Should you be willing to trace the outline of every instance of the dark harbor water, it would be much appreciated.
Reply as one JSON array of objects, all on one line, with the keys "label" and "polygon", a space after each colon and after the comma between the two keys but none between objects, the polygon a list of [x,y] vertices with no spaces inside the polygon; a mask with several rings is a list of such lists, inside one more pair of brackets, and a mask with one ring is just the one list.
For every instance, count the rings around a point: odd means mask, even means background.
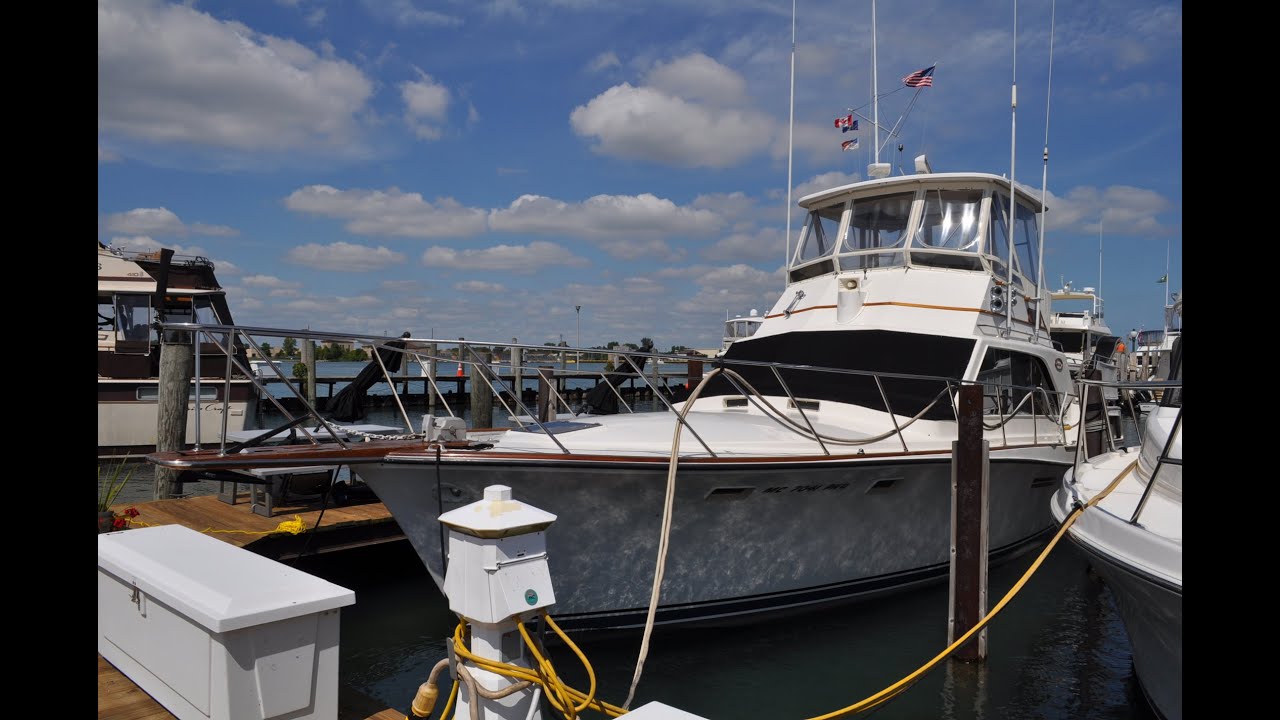
[{"label": "dark harbor water", "polygon": [[[946,582],[894,596],[730,628],[662,629],[655,632],[633,708],[655,700],[713,720],[748,718],[803,720],[831,713],[870,696],[915,670],[945,647],[948,592]],[[1080,552],[1065,538],[1021,591],[989,626],[989,659],[974,665],[945,660],[895,699],[858,717],[972,719],[1077,719],[1153,720],[1134,674],[1130,646],[1112,596]],[[289,564],[354,590],[357,603],[341,611],[340,681],[386,706],[407,714],[416,689],[441,657],[458,620],[406,541],[302,559]],[[626,699],[641,642],[639,632],[620,636],[574,635],[598,676],[600,698],[618,705]],[[990,569],[989,605],[994,605],[1027,569],[1042,546]],[[556,669],[575,687],[586,688],[586,676],[576,658],[565,647],[552,646]],[[150,500],[153,474],[144,463],[120,499],[126,503]],[[377,409],[364,422],[402,427],[397,411]],[[190,494],[215,493],[216,483],[187,485]],[[433,717],[438,717],[449,687],[445,683]],[[495,425],[507,424],[501,407],[495,406]],[[409,417],[419,422],[423,411],[410,409]],[[572,532],[572,528],[553,526],[549,532]]]}]

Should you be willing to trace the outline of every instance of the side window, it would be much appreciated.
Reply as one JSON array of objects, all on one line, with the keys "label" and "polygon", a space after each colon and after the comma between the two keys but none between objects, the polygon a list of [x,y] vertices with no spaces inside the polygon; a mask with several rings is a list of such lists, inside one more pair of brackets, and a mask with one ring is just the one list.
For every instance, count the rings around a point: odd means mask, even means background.
[{"label": "side window", "polygon": [[119,332],[119,338],[126,340],[138,340],[145,341],[149,339],[151,334],[150,321],[150,296],[144,295],[119,295],[116,297],[115,310],[116,326]]},{"label": "side window", "polygon": [[993,415],[1027,414],[1033,412],[1040,415],[1057,415],[1058,400],[1042,359],[1033,355],[996,348],[988,348],[978,375],[984,387],[984,414]]},{"label": "side window", "polygon": [[800,264],[831,255],[834,250],[844,204],[842,203],[811,211],[808,217],[800,246],[797,251],[795,263]]}]

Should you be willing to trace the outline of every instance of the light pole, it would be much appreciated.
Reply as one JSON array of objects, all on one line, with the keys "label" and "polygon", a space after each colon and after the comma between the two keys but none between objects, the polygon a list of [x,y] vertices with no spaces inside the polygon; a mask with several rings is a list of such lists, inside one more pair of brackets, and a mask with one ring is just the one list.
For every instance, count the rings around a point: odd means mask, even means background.
[{"label": "light pole", "polygon": [[581,354],[580,347],[581,349],[580,332],[580,315],[581,305],[575,305],[576,320],[577,332],[576,345],[579,349],[577,355],[576,365],[580,366],[581,362]]}]

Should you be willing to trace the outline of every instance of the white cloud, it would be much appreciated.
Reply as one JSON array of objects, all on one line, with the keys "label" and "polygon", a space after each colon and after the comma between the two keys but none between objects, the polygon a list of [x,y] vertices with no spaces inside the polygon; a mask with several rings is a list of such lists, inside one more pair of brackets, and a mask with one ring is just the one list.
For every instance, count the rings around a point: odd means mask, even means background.
[{"label": "white cloud", "polygon": [[709,307],[722,312],[727,311],[732,314],[745,313],[751,309],[759,309],[762,315],[776,301],[781,287],[780,272],[765,272],[744,264],[737,264],[727,267],[716,267],[697,277],[699,291],[691,298],[676,303],[676,308],[682,312],[705,312]]},{"label": "white cloud", "polygon": [[647,85],[670,96],[682,98],[689,101],[703,102],[716,106],[738,106],[746,100],[746,83],[742,76],[733,70],[700,53],[693,54],[675,59],[668,63],[658,63],[646,76]]},{"label": "white cloud", "polygon": [[624,238],[676,234],[707,234],[717,231],[722,225],[722,219],[710,210],[678,206],[670,200],[647,193],[635,196],[596,195],[580,203],[571,203],[536,195],[524,195],[514,200],[508,208],[490,211],[489,226],[495,230],[563,235],[586,238]]},{"label": "white cloud", "polygon": [[306,244],[292,248],[287,254],[285,259],[289,262],[317,269],[362,272],[381,269],[392,265],[401,264],[406,260],[404,255],[381,246],[375,248],[343,242],[336,242],[328,245]]},{"label": "white cloud", "polygon": [[485,210],[464,207],[451,198],[438,198],[434,204],[425,200],[417,193],[404,193],[394,187],[385,191],[371,190],[342,190],[326,185],[311,185],[296,190],[285,199],[285,206],[291,210],[346,220],[345,229],[356,234],[427,238],[471,236],[486,230]]},{"label": "white cloud", "polygon": [[374,17],[391,22],[401,27],[420,26],[447,27],[455,27],[460,25],[464,22],[457,17],[429,10],[420,9],[414,0],[365,0],[363,4],[367,11]]},{"label": "white cloud", "polygon": [[595,73],[614,67],[619,67],[621,64],[617,55],[612,51],[607,51],[598,55],[589,62],[587,66],[587,71]]},{"label": "white cloud", "polygon": [[422,283],[416,280],[385,280],[380,282],[378,287],[383,290],[397,294],[401,294],[420,291],[424,287]]},{"label": "white cloud", "polygon": [[[1101,190],[1087,185],[1071,189],[1064,197],[1055,197],[1051,192],[1045,201],[1048,208],[1045,222],[1047,231],[1068,231],[1097,234],[1101,223],[1101,232],[1105,235],[1148,235],[1169,232],[1170,228],[1160,222],[1159,215],[1173,209],[1172,203],[1162,195],[1150,190],[1128,186],[1112,186]],[[1038,196],[1039,190],[1032,190]]]},{"label": "white cloud", "polygon": [[725,261],[733,260],[755,262],[774,260],[782,263],[785,259],[784,233],[774,226],[749,232],[734,233],[718,241],[702,253],[707,259]]},{"label": "white cloud", "polygon": [[[831,189],[860,181],[860,175],[856,173],[847,173],[839,171],[833,171],[818,175],[796,186],[792,195],[793,202],[813,193]],[[795,212],[803,212],[797,208]]]},{"label": "white cloud", "polygon": [[625,83],[609,89],[586,104],[575,108],[569,117],[572,127],[577,134],[594,140],[593,150],[599,154],[684,167],[730,167],[765,149],[774,127],[772,119],[758,112],[736,109],[722,110],[687,101],[650,87],[635,87]]},{"label": "white cloud", "polygon": [[185,224],[176,214],[164,207],[158,208],[138,208],[121,213],[109,214],[105,220],[105,228],[112,232],[132,233],[173,237],[185,237],[189,235],[224,236],[236,236],[240,232],[231,227],[201,223]]},{"label": "white cloud", "polygon": [[182,143],[250,151],[272,151],[320,147],[345,151],[359,139],[358,114],[364,111],[374,88],[370,79],[351,63],[321,56],[294,41],[259,33],[238,22],[222,21],[186,5],[140,0],[100,0],[98,7],[98,129],[156,143]]},{"label": "white cloud", "polygon": [[491,248],[459,251],[451,248],[433,247],[423,253],[421,260],[424,266],[468,270],[483,270],[521,274],[532,274],[547,266],[566,266],[581,267],[590,264],[586,259],[575,256],[560,245],[543,241],[535,241],[526,246],[515,246],[499,245]]},{"label": "white cloud", "polygon": [[254,275],[246,276],[241,279],[241,284],[246,287],[267,288],[265,289],[280,288],[296,288],[301,286],[301,283],[286,281],[271,275],[260,275]]},{"label": "white cloud", "polygon": [[405,105],[404,118],[406,123],[420,139],[431,140],[439,139],[441,135],[440,125],[445,121],[450,101],[450,91],[426,74],[421,74],[421,81],[405,82],[400,85],[401,95]]},{"label": "white cloud", "polygon": [[488,294],[496,294],[505,292],[506,288],[500,284],[474,280],[456,283],[453,285],[454,289],[465,292],[481,293]]}]

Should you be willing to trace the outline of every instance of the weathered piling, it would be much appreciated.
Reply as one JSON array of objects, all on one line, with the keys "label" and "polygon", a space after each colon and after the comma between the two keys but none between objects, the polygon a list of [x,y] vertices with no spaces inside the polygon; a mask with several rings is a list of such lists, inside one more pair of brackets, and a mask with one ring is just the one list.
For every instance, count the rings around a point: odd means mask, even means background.
[{"label": "weathered piling", "polygon": [[[962,385],[958,394],[958,439],[952,443],[952,508],[951,527],[950,612],[948,624],[948,645],[966,633],[980,621],[987,609],[989,444],[983,437],[983,385]],[[985,628],[954,652],[953,657],[968,662],[985,660],[987,653],[987,632]]]},{"label": "weathered piling", "polygon": [[552,369],[544,366],[538,369],[537,410],[538,421],[544,423],[555,419],[557,413],[556,402],[552,394]]},{"label": "weathered piling", "polygon": [[487,350],[475,352],[475,362],[471,367],[470,399],[472,428],[488,428],[493,426],[493,396],[484,375],[489,372],[491,353]]},{"label": "weathered piling", "polygon": [[424,391],[426,395],[428,414],[434,417],[436,405],[436,395],[433,383],[436,377],[437,363],[436,359],[437,347],[437,343],[430,343],[427,348],[428,357],[426,371],[427,378],[430,378],[425,383]]},{"label": "weathered piling", "polygon": [[316,372],[315,341],[311,339],[305,339],[302,344],[301,352],[302,354],[302,361],[306,371],[306,378],[305,391],[307,400],[312,406],[316,406],[317,395],[316,390]]},{"label": "weathered piling", "polygon": [[[176,451],[185,447],[188,413],[188,400],[193,372],[194,352],[189,332],[172,332],[162,339],[158,386],[158,407],[156,447],[157,452]],[[181,486],[178,482],[179,470],[157,466],[154,473],[155,480],[153,494],[155,499],[167,499],[175,497],[179,494]]]}]

